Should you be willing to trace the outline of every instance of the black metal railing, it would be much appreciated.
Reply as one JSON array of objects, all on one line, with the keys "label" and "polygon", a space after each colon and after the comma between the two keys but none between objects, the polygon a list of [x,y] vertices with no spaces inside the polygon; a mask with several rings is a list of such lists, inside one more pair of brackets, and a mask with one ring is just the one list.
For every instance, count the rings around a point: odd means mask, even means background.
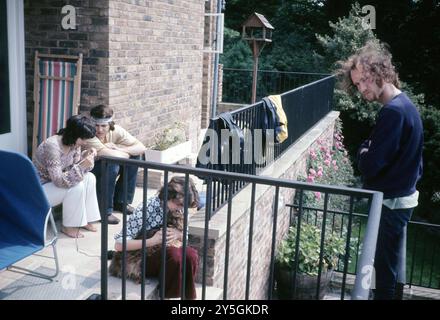
[{"label": "black metal railing", "polygon": [[440,289],[440,225],[433,224],[414,221],[410,221],[408,226],[407,251],[407,280],[406,284],[410,286],[417,286],[435,289]]},{"label": "black metal railing", "polygon": [[[399,283],[403,283],[409,287],[415,286],[425,288],[436,289],[440,289],[440,225],[416,221],[409,221],[407,229],[406,260],[405,270],[401,270],[404,277],[398,279]],[[352,224],[351,222],[352,236],[350,242],[350,246],[352,250],[351,260],[348,266],[347,274],[355,275],[359,261],[359,256],[361,249],[361,240],[364,234],[368,219],[366,208],[362,208],[362,202],[359,202],[361,205],[352,215]],[[348,220],[349,212],[342,210],[328,210],[331,222],[330,232],[342,232],[344,228],[348,229]],[[322,208],[303,206],[303,210],[306,211],[305,220],[309,223],[316,225],[321,225]],[[339,263],[336,271],[343,273],[343,269]],[[294,205],[288,205],[293,209],[298,208],[298,204]]]},{"label": "black metal railing", "polygon": [[[231,112],[233,118],[244,134],[244,138],[243,147],[250,149],[251,159],[245,157],[246,151],[241,155],[239,164],[226,164],[222,167],[224,171],[251,174],[258,174],[266,167],[271,164],[276,160],[308,130],[329,113],[332,109],[333,93],[335,81],[335,77],[326,75],[325,77],[295,89],[285,92],[280,95],[284,111],[286,115],[288,123],[287,127],[288,131],[288,138],[280,144],[266,143],[264,157],[255,156],[256,149],[252,151],[252,145],[254,149],[262,135],[257,133],[261,128],[263,113],[263,102],[261,101],[252,105],[246,106]],[[228,201],[228,185],[224,185],[220,180],[214,183],[211,197],[213,202],[212,207],[214,212]],[[222,120],[218,117],[214,117],[210,121],[209,129],[214,130],[219,142],[221,139],[220,124]],[[233,195],[245,185],[241,183],[234,186]]]},{"label": "black metal railing", "polygon": [[[257,100],[259,100],[266,96],[274,94],[279,94],[307,84],[328,76],[328,74],[318,73],[290,72],[279,71],[259,70],[258,72],[257,85]],[[253,76],[253,70],[247,69],[242,69],[224,68],[223,71],[222,94],[222,101],[228,103],[251,104],[251,87]]]},{"label": "black metal railing", "polygon": [[[129,166],[135,166],[144,170],[143,186],[143,222],[148,217],[145,208],[146,203],[148,179],[150,170],[158,170],[164,173],[164,186],[167,191],[168,177],[172,174],[180,174],[185,176],[184,198],[188,200],[188,182],[191,175],[203,178],[207,181],[207,190],[213,188],[213,181],[220,179],[227,182],[229,186],[229,194],[227,208],[225,253],[223,275],[223,299],[228,299],[229,288],[239,285],[236,278],[232,284],[227,276],[240,270],[230,270],[230,259],[246,259],[246,277],[242,280],[245,284],[244,299],[252,298],[250,292],[254,283],[261,280],[261,274],[256,278],[251,277],[252,259],[257,249],[260,258],[261,253],[259,245],[254,251],[255,242],[259,239],[254,238],[254,228],[258,227],[261,222],[253,218],[260,200],[256,198],[256,187],[264,186],[274,191],[272,207],[272,212],[266,212],[271,222],[270,226],[272,242],[262,257],[268,257],[269,264],[264,279],[268,289],[266,299],[273,299],[275,290],[274,283],[275,260],[278,242],[280,235],[279,223],[290,211],[280,206],[279,199],[280,192],[288,192],[293,195],[295,191],[300,202],[296,222],[298,238],[302,231],[300,223],[305,223],[302,205],[303,197],[305,192],[320,192],[324,194],[323,215],[327,216],[329,195],[337,195],[345,197],[349,203],[348,218],[351,222],[354,216],[353,205],[355,199],[366,198],[368,203],[368,218],[362,241],[363,249],[358,260],[356,283],[352,295],[352,299],[368,299],[369,288],[361,283],[364,277],[361,271],[367,266],[371,266],[373,261],[380,218],[380,211],[382,200],[382,193],[365,190],[305,183],[283,179],[279,179],[193,168],[184,166],[162,164],[146,161],[107,157],[103,157],[101,165],[102,172],[106,172],[109,165],[120,165],[125,169]],[[231,255],[230,247],[231,215],[234,210],[234,202],[231,194],[233,184],[238,182],[251,184],[251,194],[249,200],[249,213],[250,219],[248,229],[239,231],[248,234],[248,248],[240,247],[244,252],[235,252]],[[201,299],[206,299],[208,250],[208,235],[212,211],[211,200],[212,193],[208,191],[205,211],[203,212],[204,220],[203,240],[199,251],[202,273],[202,286]],[[108,225],[106,219],[102,219],[101,258],[101,299],[108,299]],[[145,245],[142,245],[142,252],[140,297],[145,300],[145,267],[147,263]],[[123,235],[122,248],[122,260],[126,261],[127,245],[126,232],[127,218],[124,211],[122,222]],[[346,236],[346,253],[341,259],[345,275],[348,271],[350,230]],[[166,272],[166,251],[162,250],[161,261],[162,265],[159,280],[160,284],[165,284]],[[122,299],[127,299],[125,262],[122,268],[121,290]],[[183,230],[187,230],[188,224],[188,202],[185,200],[184,211],[185,218]],[[101,209],[105,209],[106,189],[100,196]],[[321,240],[320,253],[320,277],[324,248]],[[345,278],[344,276],[340,298],[344,300],[345,292]],[[124,201],[126,201],[127,184],[125,180],[123,184]],[[299,248],[305,244],[298,241],[296,245],[296,262]],[[164,299],[164,285],[160,285],[160,298]],[[181,292],[181,298],[185,298],[184,294],[186,283],[182,283]],[[185,253],[189,243],[184,240],[182,249]],[[182,272],[185,272],[186,260],[182,259]],[[164,214],[163,221],[167,220],[167,211],[164,203]],[[107,178],[104,173],[101,180],[105,187]],[[146,231],[144,226],[142,230],[144,244],[146,237]],[[325,224],[322,228],[321,238],[325,238]],[[298,263],[295,264],[294,273],[298,271]],[[319,280],[316,285],[318,298]],[[162,244],[165,245],[165,231]],[[183,239],[187,239],[185,233]]]}]

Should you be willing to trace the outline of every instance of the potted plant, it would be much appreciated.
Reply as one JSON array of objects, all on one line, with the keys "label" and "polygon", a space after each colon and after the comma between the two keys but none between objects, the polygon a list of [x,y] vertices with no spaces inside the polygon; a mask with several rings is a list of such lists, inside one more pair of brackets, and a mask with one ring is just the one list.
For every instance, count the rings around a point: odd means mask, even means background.
[{"label": "potted plant", "polygon": [[[303,221],[301,225],[299,250],[298,257],[298,267],[296,275],[296,290],[293,290],[293,282],[295,263],[295,254],[297,226],[290,226],[287,237],[281,241],[275,264],[275,276],[278,298],[283,299],[315,299],[318,280],[321,238],[321,229],[313,225]],[[345,239],[338,234],[326,231],[324,242],[319,298],[323,298],[328,288],[333,270],[336,267],[339,257],[345,254]]]},{"label": "potted plant", "polygon": [[186,135],[183,124],[179,122],[175,122],[172,127],[166,129],[161,133],[155,136],[155,141],[153,145],[146,150],[145,154],[146,160],[151,161],[165,163],[170,164],[175,163],[183,159],[188,156],[191,152],[191,141],[187,141]]}]

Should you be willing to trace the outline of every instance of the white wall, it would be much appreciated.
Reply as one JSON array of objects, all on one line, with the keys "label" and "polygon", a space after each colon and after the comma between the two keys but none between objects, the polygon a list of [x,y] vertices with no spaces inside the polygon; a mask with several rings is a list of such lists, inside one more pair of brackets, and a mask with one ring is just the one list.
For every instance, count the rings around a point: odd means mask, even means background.
[{"label": "white wall", "polygon": [[24,33],[24,19],[23,0],[7,0],[7,17],[8,39],[9,76],[10,94],[10,105],[11,127],[11,133],[0,134],[0,149],[14,151],[27,154],[26,103],[25,78]]}]

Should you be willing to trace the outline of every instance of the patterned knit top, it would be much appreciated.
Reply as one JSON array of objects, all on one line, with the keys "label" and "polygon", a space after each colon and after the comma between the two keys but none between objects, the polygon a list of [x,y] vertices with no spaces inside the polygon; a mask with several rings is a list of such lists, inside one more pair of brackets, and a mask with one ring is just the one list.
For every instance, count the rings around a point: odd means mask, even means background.
[{"label": "patterned knit top", "polygon": [[70,188],[76,185],[83,180],[83,175],[92,169],[89,167],[86,171],[78,164],[81,159],[81,147],[70,146],[68,153],[64,153],[61,138],[61,136],[55,135],[50,137],[39,145],[35,154],[33,161],[37,170],[42,184],[53,182],[55,186],[62,188]]},{"label": "patterned knit top", "polygon": [[[161,202],[158,196],[154,196],[147,200],[146,209],[146,223],[145,227],[147,231],[157,227],[161,227],[163,224],[163,210]],[[127,235],[127,240],[131,240],[135,239],[137,235],[142,229],[143,207],[143,203],[140,203],[135,210],[129,217],[126,225]],[[123,235],[123,230],[122,230],[114,237],[116,241],[122,243]]]}]

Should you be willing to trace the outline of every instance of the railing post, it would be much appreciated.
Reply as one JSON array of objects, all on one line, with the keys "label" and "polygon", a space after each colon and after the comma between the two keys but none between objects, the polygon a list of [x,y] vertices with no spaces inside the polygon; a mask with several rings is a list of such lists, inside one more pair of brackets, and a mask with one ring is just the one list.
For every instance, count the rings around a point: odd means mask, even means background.
[{"label": "railing post", "polygon": [[187,245],[188,217],[189,195],[189,175],[185,173],[184,196],[184,209],[183,216],[184,214],[183,230],[183,234],[182,257],[182,264],[181,277],[182,281],[181,286],[181,300],[186,299],[186,273]]},{"label": "railing post", "polygon": [[166,267],[166,239],[167,231],[168,209],[167,203],[168,201],[168,170],[164,170],[164,184],[163,188],[164,192],[163,203],[163,214],[162,235],[161,258],[160,281],[160,299],[163,300],[165,295]]},{"label": "railing post", "polygon": [[225,262],[224,276],[223,295],[223,300],[227,300],[227,292],[229,265],[229,259],[230,239],[231,219],[232,209],[232,205],[233,187],[234,183],[231,179],[228,183],[228,200],[227,221],[226,235]]},{"label": "railing post", "polygon": [[362,251],[357,268],[354,288],[351,296],[352,300],[367,300],[369,296],[369,291],[371,287],[374,268],[374,259],[380,222],[383,194],[377,191],[373,196],[369,213],[369,218],[367,223]]},{"label": "railing post", "polygon": [[[277,186],[275,190],[275,194],[273,208],[273,224],[272,233],[271,252],[270,267],[269,284],[268,299],[270,300],[272,299],[274,283],[275,260],[276,240],[277,223],[278,215],[278,209],[279,191],[279,187]],[[293,211],[293,208],[289,209]],[[290,212],[289,215],[291,215]]]},{"label": "railing post", "polygon": [[107,256],[108,248],[108,235],[107,204],[107,181],[108,180],[107,173],[107,166],[108,164],[106,159],[102,159],[101,162],[101,188],[100,202],[101,224],[101,300],[108,300],[108,280],[107,276],[108,270],[108,260]]},{"label": "railing post", "polygon": [[141,300],[145,300],[145,278],[147,258],[146,257],[146,221],[147,217],[146,213],[147,209],[147,197],[148,175],[148,168],[144,168],[143,181],[143,191],[142,214],[142,251],[142,255],[141,266],[142,270],[141,289]]},{"label": "railing post", "polygon": [[250,283],[251,267],[252,263],[253,233],[254,218],[255,208],[255,201],[256,185],[254,182],[252,185],[251,203],[250,216],[249,228],[248,247],[248,256],[247,267],[246,284],[245,299],[249,301],[250,287]]},{"label": "railing post", "polygon": [[346,244],[344,262],[344,268],[342,285],[341,290],[341,300],[344,300],[345,293],[346,279],[348,271],[349,258],[350,254],[350,245],[351,237],[352,223],[353,217],[354,203],[354,199],[353,194],[350,198],[349,212],[348,223],[346,239]]}]

